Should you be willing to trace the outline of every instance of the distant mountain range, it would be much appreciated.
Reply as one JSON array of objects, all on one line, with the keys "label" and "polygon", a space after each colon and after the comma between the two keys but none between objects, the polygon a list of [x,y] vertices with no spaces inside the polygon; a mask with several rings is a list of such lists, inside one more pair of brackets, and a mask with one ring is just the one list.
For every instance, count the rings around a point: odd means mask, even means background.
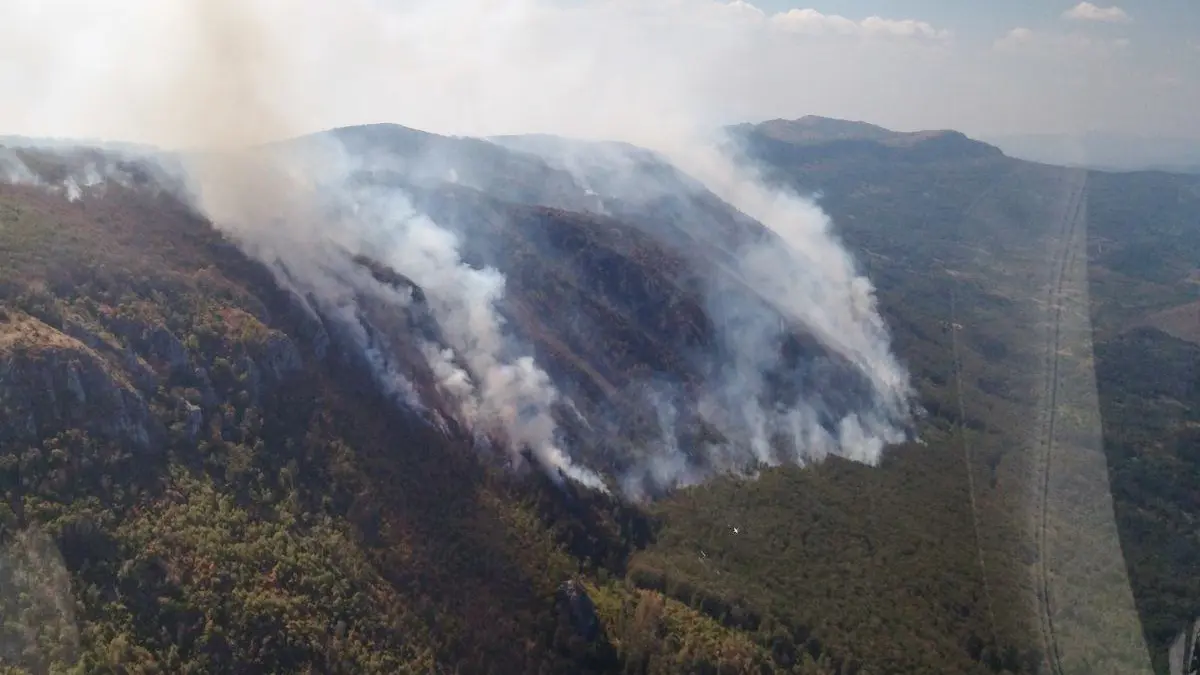
[{"label": "distant mountain range", "polygon": [[833,154],[860,151],[888,155],[890,150],[904,151],[910,158],[945,159],[990,156],[1001,156],[1000,148],[967,137],[961,132],[950,130],[926,130],[911,132],[898,132],[868,123],[810,115],[793,120],[777,119],[755,124],[748,123],[735,125],[727,128],[736,139],[743,139],[750,135],[790,146],[824,146]]},{"label": "distant mountain range", "polygon": [[982,136],[975,139],[953,130],[894,131],[871,123],[809,115],[794,120],[776,119],[755,124],[745,123],[728,127],[736,134],[741,135],[753,131],[757,136],[793,146],[809,146],[831,144],[863,144],[868,142],[894,148],[911,147],[940,148],[947,158],[972,153],[1002,153],[1013,158],[1053,165],[1115,171],[1155,170],[1178,173],[1200,173],[1200,138],[1178,138],[1098,132],[1075,134],[1030,134]]}]

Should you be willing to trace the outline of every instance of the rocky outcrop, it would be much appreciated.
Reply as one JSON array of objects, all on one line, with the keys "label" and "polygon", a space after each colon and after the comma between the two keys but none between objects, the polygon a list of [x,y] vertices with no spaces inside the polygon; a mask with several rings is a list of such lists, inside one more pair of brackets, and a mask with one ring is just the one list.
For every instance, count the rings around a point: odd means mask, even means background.
[{"label": "rocky outcrop", "polygon": [[198,440],[199,434],[203,425],[203,412],[200,407],[184,401],[184,433],[189,443],[194,443]]},{"label": "rocky outcrop", "polygon": [[199,392],[201,397],[201,405],[205,407],[211,407],[220,403],[220,399],[217,394],[214,388],[209,374],[207,369],[203,367],[196,367],[193,372],[193,379],[195,386]]},{"label": "rocky outcrop", "polygon": [[37,443],[66,429],[82,429],[95,438],[117,442],[142,451],[150,450],[161,437],[162,427],[153,416],[146,401],[121,370],[83,343],[35,319],[24,317],[0,326],[0,410],[6,420],[14,420],[18,423],[0,425],[0,443]]},{"label": "rocky outcrop", "polygon": [[81,342],[94,351],[119,364],[133,385],[142,393],[151,393],[157,387],[159,379],[148,363],[129,346],[117,344],[110,336],[106,337],[98,327],[75,320],[64,321],[63,332]]},{"label": "rocky outcrop", "polygon": [[558,592],[558,599],[560,604],[569,614],[572,624],[578,636],[589,642],[599,637],[601,625],[593,602],[582,584],[574,580],[569,580],[560,585]]},{"label": "rocky outcrop", "polygon": [[302,361],[300,353],[294,342],[284,333],[277,331],[271,331],[264,345],[262,356],[258,360],[258,366],[267,377],[276,382],[282,381],[291,375],[300,371],[302,367]]},{"label": "rocky outcrop", "polygon": [[188,353],[181,341],[172,333],[164,327],[159,326],[150,330],[143,340],[144,348],[149,354],[163,362],[172,373],[184,370],[188,365]]},{"label": "rocky outcrop", "polygon": [[152,326],[131,318],[120,316],[109,317],[105,327],[131,347],[139,355],[145,358],[167,373],[176,373],[187,370],[189,364],[188,353],[180,339],[164,326]]},{"label": "rocky outcrop", "polygon": [[354,263],[363,267],[369,272],[376,281],[396,289],[410,293],[413,302],[419,305],[426,305],[426,298],[423,289],[408,277],[380,262],[363,255],[356,255],[352,257]]}]

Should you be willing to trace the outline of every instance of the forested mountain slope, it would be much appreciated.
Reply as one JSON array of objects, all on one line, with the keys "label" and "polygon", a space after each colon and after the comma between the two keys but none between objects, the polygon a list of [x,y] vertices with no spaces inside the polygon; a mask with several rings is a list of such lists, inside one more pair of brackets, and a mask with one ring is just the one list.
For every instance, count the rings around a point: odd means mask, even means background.
[{"label": "forested mountain slope", "polygon": [[[1089,296],[1101,417],[1120,531],[1145,632],[1157,650],[1197,611],[1195,522],[1195,350],[1186,312],[1195,290],[1197,184],[1169,174],[1086,174],[1019,162],[949,131],[904,135],[830,120],[733,131],[770,180],[819,199],[875,284],[896,351],[913,376],[922,410],[910,442],[890,447],[878,468],[835,458],[805,467],[760,467],[756,479],[721,478],[636,505],[531,471],[512,473],[457,424],[435,425],[397,405],[364,353],[382,354],[424,392],[436,391],[417,336],[436,336],[420,286],[377,259],[348,257],[350,269],[414,298],[404,312],[366,297],[358,303],[370,353],[330,315],[313,314],[269,271],[175,197],[154,171],[97,155],[15,151],[42,184],[0,185],[0,385],[5,589],[0,661],[33,672],[679,672],[1045,672],[1054,655],[1035,602],[1041,548],[1028,529],[1043,342],[1047,250],[1079,238],[1050,228],[1085,182]],[[504,273],[503,317],[578,410],[555,412],[570,447],[618,476],[660,439],[654,399],[664,389],[694,401],[714,377],[703,356],[720,350],[721,323],[705,293],[714,274],[733,305],[771,306],[740,282],[731,249],[770,235],[657,156],[628,146],[582,144],[541,137],[453,139],[385,125],[332,132],[350,153],[389,161],[356,177],[366,186],[404,191],[416,208],[460,234],[465,263]],[[843,359],[794,326],[776,378],[819,392],[830,416],[861,405],[863,386]],[[1066,660],[1092,659],[1096,672],[1118,672],[1125,652],[1059,627]],[[114,162],[129,179],[54,192],[72,165]],[[678,425],[684,446],[720,435],[683,404]]]},{"label": "forested mountain slope", "polygon": [[[816,193],[879,286],[882,306],[932,411],[962,407],[970,424],[999,449],[975,453],[977,481],[994,500],[1036,511],[1037,498],[1022,494],[1005,498],[1003,466],[1038,445],[1028,435],[1049,404],[1037,390],[1045,365],[1046,287],[1058,266],[1052,253],[1066,241],[1074,257],[1065,288],[1086,310],[1086,331],[1062,346],[1094,380],[1082,388],[1095,391],[1096,400],[1063,403],[1096,410],[1085,424],[1103,435],[1093,445],[1104,450],[1121,546],[1127,562],[1142,628],[1160,669],[1170,642],[1200,611],[1200,590],[1193,572],[1200,563],[1195,486],[1200,478],[1196,438],[1200,314],[1197,310],[1200,248],[1200,180],[1193,176],[1153,172],[1117,173],[1058,168],[1010,159],[979,145],[968,153],[899,149],[882,160],[857,151],[831,152],[845,134],[817,147],[784,139],[769,125],[733,129],[747,155],[761,161],[770,179],[805,193]],[[1072,203],[1075,232],[1062,226],[1065,203]],[[948,368],[955,347],[962,365],[961,381]],[[956,343],[944,327],[957,323]]]}]

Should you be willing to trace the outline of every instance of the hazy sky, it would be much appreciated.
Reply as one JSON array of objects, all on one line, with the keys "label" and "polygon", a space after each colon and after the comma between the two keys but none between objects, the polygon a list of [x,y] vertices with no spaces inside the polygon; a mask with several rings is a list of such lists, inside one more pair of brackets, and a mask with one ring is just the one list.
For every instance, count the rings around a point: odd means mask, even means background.
[{"label": "hazy sky", "polygon": [[536,131],[614,136],[632,140],[675,127],[815,114],[860,119],[900,129],[951,127],[976,135],[1101,130],[1200,138],[1200,4],[1194,0],[1122,0],[1119,5],[1032,0],[973,2],[918,0],[755,0],[308,0],[4,0],[0,5],[0,134],[82,136],[183,143],[198,139],[179,130],[211,117],[254,120],[248,136],[283,135],[356,122],[391,121],[442,132],[477,133]]}]

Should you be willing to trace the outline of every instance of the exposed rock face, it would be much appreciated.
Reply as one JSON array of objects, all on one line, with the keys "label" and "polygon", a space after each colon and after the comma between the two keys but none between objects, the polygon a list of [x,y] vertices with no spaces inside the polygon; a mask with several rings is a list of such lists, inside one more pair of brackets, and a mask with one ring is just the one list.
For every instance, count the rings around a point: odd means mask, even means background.
[{"label": "exposed rock face", "polygon": [[261,369],[270,378],[277,382],[283,380],[288,376],[301,370],[302,364],[300,353],[293,341],[283,333],[273,330],[268,337],[264,349],[264,353],[258,364]]},{"label": "exposed rock face", "polygon": [[146,344],[147,350],[152,356],[162,361],[173,372],[180,371],[188,366],[188,355],[186,349],[177,337],[165,328],[160,326],[150,331]]},{"label": "exposed rock face", "polygon": [[[256,405],[260,403],[263,395],[279,386],[288,378],[301,371],[303,364],[299,349],[287,335],[278,331],[271,331],[264,343],[252,350],[252,354],[240,358],[235,365],[235,370],[241,380],[241,385]],[[206,377],[205,382],[211,391],[211,384]]]},{"label": "exposed rock face", "polygon": [[106,322],[106,328],[130,346],[140,355],[160,366],[167,372],[174,373],[186,369],[189,363],[187,350],[181,341],[169,330],[162,326],[151,326],[127,317],[113,317]]},{"label": "exposed rock face", "polygon": [[207,369],[203,367],[197,367],[194,371],[193,375],[196,386],[201,395],[201,404],[205,407],[211,407],[219,404],[220,400],[216,393]]},{"label": "exposed rock face", "polygon": [[405,333],[416,335],[427,341],[434,343],[443,343],[444,339],[439,325],[431,312],[424,290],[412,280],[384,264],[362,255],[353,256],[353,262],[365,268],[372,276],[378,282],[410,296],[411,302],[403,313],[405,320]]},{"label": "exposed rock face", "polygon": [[93,437],[123,443],[142,451],[149,450],[161,433],[160,425],[151,413],[146,401],[113,365],[83,343],[35,319],[24,318],[0,326],[0,408],[6,419],[17,420],[17,424],[0,425],[0,442],[36,443],[65,429],[75,428],[84,430]]},{"label": "exposed rock face", "polygon": [[184,431],[189,443],[196,443],[203,425],[203,414],[202,409],[198,406],[185,402],[185,423]]},{"label": "exposed rock face", "polygon": [[63,332],[81,342],[91,349],[110,358],[119,364],[135,387],[142,393],[152,392],[158,386],[158,377],[146,361],[131,347],[117,344],[109,336],[108,340],[96,326],[88,325],[72,320],[64,321]]},{"label": "exposed rock face", "polygon": [[426,304],[426,298],[423,290],[416,283],[406,276],[380,262],[363,255],[355,255],[352,259],[355,264],[365,267],[375,279],[381,283],[410,293],[414,304]]},{"label": "exposed rock face", "polygon": [[291,293],[286,299],[289,314],[297,319],[298,323],[293,334],[297,341],[305,347],[318,362],[326,359],[331,342],[331,338],[322,318],[316,313],[309,299]]},{"label": "exposed rock face", "polygon": [[590,641],[594,640],[599,636],[600,624],[594,604],[583,585],[573,580],[568,580],[559,587],[558,593],[559,601],[570,613],[572,623],[578,635],[585,640]]}]

